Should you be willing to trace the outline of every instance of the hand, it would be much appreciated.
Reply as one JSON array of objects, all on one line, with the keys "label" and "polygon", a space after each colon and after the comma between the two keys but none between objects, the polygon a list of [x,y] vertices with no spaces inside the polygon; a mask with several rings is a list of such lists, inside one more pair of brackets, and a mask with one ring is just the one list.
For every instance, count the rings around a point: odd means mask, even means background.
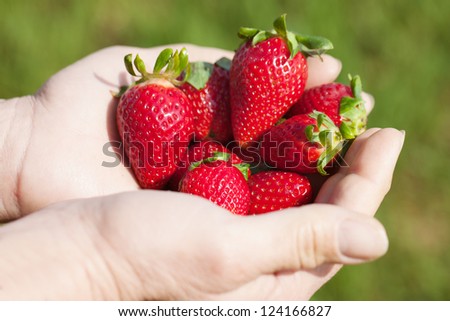
[{"label": "hand", "polygon": [[[16,110],[32,110],[27,117],[31,118],[28,128],[19,130],[11,139],[16,146],[18,139],[27,140],[20,144],[27,146],[17,158],[22,160],[18,167],[20,171],[17,176],[17,181],[14,185],[17,189],[12,195],[17,197],[17,209],[10,209],[3,213],[0,205],[0,219],[7,220],[35,211],[57,201],[81,197],[105,195],[122,191],[137,190],[138,186],[130,170],[121,164],[114,167],[101,166],[103,162],[116,161],[110,156],[113,151],[110,147],[109,154],[105,155],[104,150],[110,141],[120,142],[115,123],[115,110],[117,102],[109,91],[119,91],[120,86],[130,84],[132,79],[125,70],[122,58],[129,53],[139,53],[146,61],[153,62],[163,47],[148,49],[128,47],[111,47],[97,52],[60,71],[49,79],[35,95],[26,97],[15,103]],[[230,56],[230,51],[186,45],[193,60],[207,59],[214,60],[224,56]],[[24,118],[14,122],[14,126],[21,125],[28,120]],[[182,44],[171,47],[181,48]]]},{"label": "hand", "polygon": [[387,251],[387,239],[382,225],[372,217],[390,186],[393,170],[403,142],[403,133],[393,129],[372,129],[358,138],[349,150],[346,160],[351,166],[342,169],[324,184],[316,201],[329,204],[313,204],[258,216],[236,216],[200,197],[165,191],[138,191],[57,204],[0,228],[0,250],[7,263],[0,266],[0,298],[39,299],[101,299],[122,300],[162,299],[276,300],[307,299],[335,273],[339,267],[330,263],[353,264],[375,259]]},{"label": "hand", "polygon": [[[34,96],[24,98],[20,102],[20,110],[31,110],[28,129],[16,130],[17,134],[12,137],[16,145],[18,138],[22,139],[24,147],[17,158],[21,160],[20,171],[16,176],[15,191],[11,193],[18,208],[3,212],[0,205],[0,219],[7,220],[35,211],[55,202],[74,198],[104,195],[125,191],[137,190],[138,186],[129,168],[120,165],[113,167],[102,166],[102,163],[116,161],[111,155],[113,151],[108,142],[120,142],[115,123],[115,111],[117,100],[112,97],[110,91],[118,91],[120,86],[131,84],[132,78],[126,73],[123,63],[123,57],[129,53],[138,53],[150,66],[163,47],[159,47],[147,49],[128,47],[111,47],[97,52],[62,70],[50,78]],[[340,62],[324,54],[324,61],[314,58],[308,60],[310,75],[307,86],[312,86],[332,81],[338,76],[341,66]],[[186,46],[191,61],[214,61],[224,56],[232,58],[232,52],[218,49],[177,44],[164,47],[181,48]],[[368,107],[373,106],[373,101],[366,94]],[[22,119],[14,125],[25,123],[26,119]],[[118,158],[122,157],[119,150],[115,150]],[[105,147],[109,154],[105,154]]]}]

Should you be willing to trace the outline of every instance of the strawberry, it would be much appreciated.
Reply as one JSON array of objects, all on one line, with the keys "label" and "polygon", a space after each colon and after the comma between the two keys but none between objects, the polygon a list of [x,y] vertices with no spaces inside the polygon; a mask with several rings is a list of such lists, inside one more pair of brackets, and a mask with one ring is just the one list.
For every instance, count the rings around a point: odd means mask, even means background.
[{"label": "strawberry", "polygon": [[193,106],[194,117],[195,135],[196,140],[202,140],[206,138],[210,138],[222,143],[226,143],[232,139],[230,102],[229,95],[229,76],[230,60],[226,58],[222,58],[213,65],[205,62],[195,62],[190,64],[190,71],[185,83],[180,87],[189,98]]},{"label": "strawberry", "polygon": [[294,116],[275,126],[268,132],[264,135],[260,144],[260,154],[266,164],[281,169],[291,170],[300,173],[313,173],[318,172],[326,176],[325,168],[328,164],[342,149],[345,141],[339,130],[329,117],[322,113],[316,111],[308,115],[304,114]]},{"label": "strawberry", "polygon": [[[188,57],[185,49],[174,52],[170,49],[164,49],[156,60],[153,73],[148,73],[141,58],[137,55],[134,61],[134,66],[142,77],[134,83],[121,95],[117,108],[117,126],[124,143],[124,149],[129,159],[138,183],[142,188],[159,189],[163,187],[175,171],[178,163],[186,157],[188,144],[193,134],[193,119],[191,103],[184,93],[173,85],[180,83],[176,79],[188,64]],[[132,54],[125,56],[125,65],[130,74],[137,76],[133,67]]]},{"label": "strawberry", "polygon": [[[236,154],[232,153],[224,146],[218,142],[207,140],[203,140],[205,141],[196,142],[189,147],[188,153],[186,161],[178,167],[176,171],[172,176],[169,182],[168,188],[174,191],[178,191],[180,182],[183,177],[188,170],[189,166],[193,163],[195,163],[214,156],[214,153],[218,152],[227,153],[231,155],[231,164],[238,164],[243,163],[243,160],[239,158]],[[250,175],[250,171],[248,171],[247,175]]]},{"label": "strawberry", "polygon": [[248,179],[248,183],[250,191],[250,205],[249,214],[260,214],[309,203],[312,198],[312,191],[310,183],[307,177],[293,172],[275,171],[263,171],[253,175]]},{"label": "strawberry", "polygon": [[181,181],[180,188],[180,192],[201,196],[228,210],[234,214],[243,215],[247,215],[250,203],[250,194],[245,175],[248,170],[248,164],[232,165],[230,161],[231,155],[226,153],[216,153],[213,157],[205,159],[199,162],[191,164],[189,170]]},{"label": "strawberry", "polygon": [[308,114],[314,111],[324,112],[340,129],[345,139],[353,139],[364,131],[367,123],[367,115],[361,95],[362,90],[361,81],[358,75],[352,78],[350,75],[350,87],[339,83],[329,83],[306,90],[298,102],[295,103],[289,111],[288,117],[300,114]]},{"label": "strawberry", "polygon": [[273,25],[275,30],[270,32],[251,28],[241,28],[238,35],[246,41],[238,49],[232,61],[230,73],[231,119],[234,138],[241,146],[247,146],[250,142],[258,140],[263,134],[275,124],[302,95],[307,78],[307,66],[305,56],[321,54],[326,50],[332,48],[332,44],[326,39],[319,37],[302,36],[288,31],[286,27],[286,14],[275,20]]}]

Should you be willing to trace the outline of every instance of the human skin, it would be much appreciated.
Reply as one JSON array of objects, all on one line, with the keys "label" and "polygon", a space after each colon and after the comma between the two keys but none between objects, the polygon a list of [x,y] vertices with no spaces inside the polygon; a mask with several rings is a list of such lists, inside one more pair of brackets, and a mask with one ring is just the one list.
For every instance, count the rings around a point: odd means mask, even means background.
[{"label": "human skin", "polygon": [[[35,95],[0,101],[1,187],[0,219],[4,221],[16,220],[0,227],[0,251],[5,259],[0,266],[0,298],[11,299],[307,299],[339,270],[340,264],[355,264],[372,260],[384,254],[387,249],[387,237],[381,224],[372,218],[390,187],[393,172],[405,135],[394,129],[370,129],[356,140],[346,155],[347,167],[343,167],[323,184],[314,204],[263,215],[244,217],[232,215],[221,208],[199,197],[165,191],[140,191],[131,171],[124,166],[102,167],[104,142],[118,140],[114,119],[115,101],[108,92],[132,81],[124,72],[121,61],[124,55],[133,51],[152,61],[162,48],[145,49],[124,47],[112,47],[97,52],[56,73]],[[325,55],[323,60],[309,59],[310,74],[309,87],[335,80],[340,70],[340,62]],[[192,60],[215,60],[223,56],[231,57],[231,53],[223,50],[186,45]],[[366,106],[370,111],[373,106],[373,98],[365,94]]]}]

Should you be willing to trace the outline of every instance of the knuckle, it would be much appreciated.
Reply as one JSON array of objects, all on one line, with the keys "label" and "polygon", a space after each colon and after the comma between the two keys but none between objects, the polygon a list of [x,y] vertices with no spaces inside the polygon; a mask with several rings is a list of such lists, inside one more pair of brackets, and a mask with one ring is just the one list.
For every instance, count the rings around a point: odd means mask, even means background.
[{"label": "knuckle", "polygon": [[318,255],[317,251],[320,247],[320,240],[318,236],[318,233],[314,225],[309,223],[295,230],[296,236],[296,248],[295,252],[297,264],[300,269],[306,269],[315,267],[319,264],[320,258]]},{"label": "knuckle", "polygon": [[298,268],[303,269],[310,269],[315,268],[329,261],[333,261],[336,256],[336,246],[335,233],[330,233],[329,229],[326,225],[322,224],[317,220],[315,220],[302,225],[295,229],[296,247],[294,253]]}]

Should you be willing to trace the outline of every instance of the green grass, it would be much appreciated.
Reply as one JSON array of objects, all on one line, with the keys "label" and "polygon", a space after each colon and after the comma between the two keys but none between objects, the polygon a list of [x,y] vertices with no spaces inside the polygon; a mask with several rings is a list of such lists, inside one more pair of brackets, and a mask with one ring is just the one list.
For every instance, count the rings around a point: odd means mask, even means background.
[{"label": "green grass", "polygon": [[343,61],[342,81],[347,73],[360,74],[366,90],[376,96],[376,108],[370,118],[370,126],[393,127],[407,130],[406,143],[395,174],[392,189],[378,213],[378,217],[386,226],[391,242],[389,254],[374,263],[344,268],[337,276],[315,295],[313,299],[354,300],[450,300],[450,200],[450,173],[448,166],[450,155],[450,134],[447,128],[450,123],[450,35],[447,23],[450,1],[368,1],[308,0],[262,1],[240,0],[216,1],[209,0],[115,1],[108,0],[34,1],[3,0],[0,4],[1,19],[0,24],[0,97],[5,98],[32,93],[50,76],[61,68],[98,49],[111,45],[120,44],[146,47],[177,42],[188,42],[234,50],[238,43],[236,32],[241,25],[268,28],[275,17],[284,12],[288,13],[288,27],[293,30],[326,36],[332,40],[335,46],[332,54]]}]

